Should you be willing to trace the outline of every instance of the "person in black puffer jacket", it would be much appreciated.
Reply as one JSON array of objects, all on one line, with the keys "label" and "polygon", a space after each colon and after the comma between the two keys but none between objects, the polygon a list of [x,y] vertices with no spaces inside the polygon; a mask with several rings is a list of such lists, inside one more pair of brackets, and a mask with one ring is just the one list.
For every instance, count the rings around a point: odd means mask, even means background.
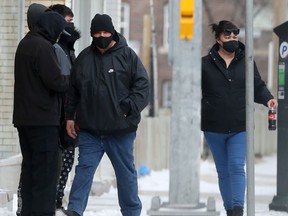
[{"label": "person in black puffer jacket", "polygon": [[[92,43],[79,54],[74,63],[71,74],[71,82],[67,97],[67,102],[65,105],[65,117],[67,121],[67,131],[69,136],[73,138],[78,137],[79,156],[74,179],[72,185],[69,198],[68,210],[64,210],[64,214],[70,216],[82,216],[86,207],[95,171],[104,153],[106,153],[113,165],[116,176],[119,202],[121,210],[123,216],[140,216],[142,205],[138,196],[137,175],[134,165],[134,156],[133,152],[136,133],[141,116],[141,111],[148,105],[149,91],[149,82],[147,73],[137,54],[128,46],[124,37],[119,33],[115,31],[111,17],[106,14],[96,14],[92,20],[90,32],[92,37]],[[77,133],[75,130],[75,114],[80,131]]]},{"label": "person in black puffer jacket", "polygon": [[[219,187],[226,211],[228,216],[243,216],[244,199],[246,184],[245,170],[246,148],[246,101],[245,97],[246,93],[245,86],[245,45],[238,40],[239,28],[229,21],[222,20],[217,24],[212,24],[212,30],[215,35],[216,42],[210,51],[208,55],[202,58],[202,96],[201,119],[201,128],[204,133],[205,138],[211,150],[215,163],[219,181]],[[268,107],[277,107],[278,103],[273,97],[267,88],[258,71],[254,62],[254,101]]]}]

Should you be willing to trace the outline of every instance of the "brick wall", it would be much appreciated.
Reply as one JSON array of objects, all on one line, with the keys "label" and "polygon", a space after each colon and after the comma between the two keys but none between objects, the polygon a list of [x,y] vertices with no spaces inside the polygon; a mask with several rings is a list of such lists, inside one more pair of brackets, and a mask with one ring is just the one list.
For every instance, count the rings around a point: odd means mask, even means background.
[{"label": "brick wall", "polygon": [[14,82],[13,75],[13,67],[14,55],[16,47],[18,35],[17,32],[18,28],[17,24],[18,6],[18,0],[12,0],[10,1],[1,1],[0,14],[1,14],[0,19],[0,34],[1,32],[0,41],[0,53],[1,51],[0,60],[0,123],[0,158],[5,158],[18,152],[17,139],[17,133],[12,124],[13,97],[13,86]]}]

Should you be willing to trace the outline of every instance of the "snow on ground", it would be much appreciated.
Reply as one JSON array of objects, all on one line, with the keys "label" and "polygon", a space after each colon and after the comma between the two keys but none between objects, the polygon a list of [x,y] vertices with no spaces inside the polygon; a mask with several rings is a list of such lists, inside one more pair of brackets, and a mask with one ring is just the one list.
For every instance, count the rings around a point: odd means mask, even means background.
[{"label": "snow on ground", "polygon": [[[256,159],[255,160],[255,216],[288,216],[288,213],[285,212],[269,211],[269,205],[276,194],[276,182],[277,168],[276,164],[277,156],[275,155],[265,157]],[[143,208],[141,216],[147,216],[147,210],[149,210],[151,206],[151,199],[155,196],[159,196],[162,202],[167,202],[169,198],[169,170],[163,170],[161,171],[151,171],[149,175],[139,178],[139,194],[143,204]],[[200,169],[200,198],[199,202],[207,203],[208,197],[214,197],[216,202],[216,209],[220,214],[220,216],[224,216],[226,215],[219,192],[214,164],[211,160],[202,161]],[[84,216],[121,216],[118,205],[117,196],[117,192],[115,188],[111,188],[109,192],[99,197],[91,196]],[[15,216],[15,214],[5,208],[0,208],[0,216]]]}]

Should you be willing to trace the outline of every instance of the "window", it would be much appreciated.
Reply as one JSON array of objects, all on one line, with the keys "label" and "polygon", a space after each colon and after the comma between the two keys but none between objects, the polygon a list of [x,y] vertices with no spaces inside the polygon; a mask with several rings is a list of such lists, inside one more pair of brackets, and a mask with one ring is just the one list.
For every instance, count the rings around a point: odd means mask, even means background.
[{"label": "window", "polygon": [[127,3],[123,3],[122,1],[121,6],[121,14],[120,29],[120,33],[125,37],[128,42],[129,40],[129,29],[130,13],[130,5]]}]

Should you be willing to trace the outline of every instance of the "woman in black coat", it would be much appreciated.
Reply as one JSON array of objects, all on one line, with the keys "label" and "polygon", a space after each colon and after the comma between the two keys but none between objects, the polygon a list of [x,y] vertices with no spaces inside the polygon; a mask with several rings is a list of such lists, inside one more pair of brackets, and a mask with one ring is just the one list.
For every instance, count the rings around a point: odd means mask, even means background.
[{"label": "woman in black coat", "polygon": [[[244,170],[246,155],[246,125],[245,72],[245,46],[238,39],[239,30],[232,22],[223,20],[216,24],[211,24],[212,31],[215,35],[216,42],[210,51],[208,55],[202,58],[202,93],[201,128],[212,152],[215,163],[219,181],[219,187],[226,211],[228,216],[243,216],[245,190],[246,186],[245,169]],[[254,101],[268,107],[277,107],[277,102],[273,97],[267,88],[258,71],[256,64],[254,62]]]}]

